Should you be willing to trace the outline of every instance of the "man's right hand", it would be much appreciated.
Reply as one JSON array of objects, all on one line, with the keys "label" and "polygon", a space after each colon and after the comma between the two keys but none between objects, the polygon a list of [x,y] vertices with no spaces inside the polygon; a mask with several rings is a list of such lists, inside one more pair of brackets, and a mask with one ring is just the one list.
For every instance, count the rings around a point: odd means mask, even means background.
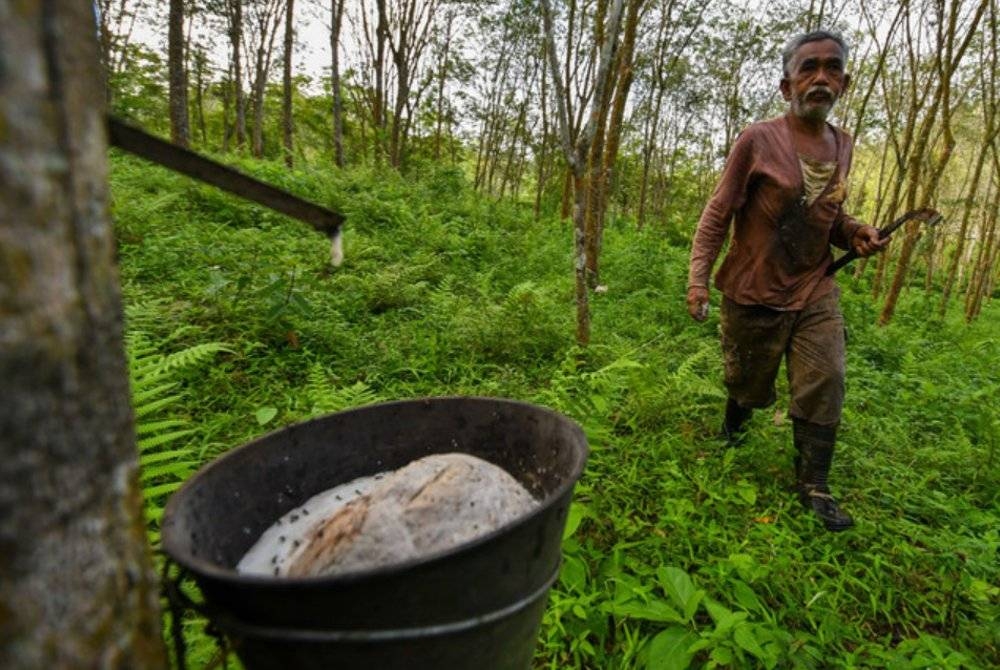
[{"label": "man's right hand", "polygon": [[709,299],[709,292],[707,287],[697,286],[693,286],[688,289],[687,298],[687,304],[689,313],[694,320],[701,322],[707,319]]}]

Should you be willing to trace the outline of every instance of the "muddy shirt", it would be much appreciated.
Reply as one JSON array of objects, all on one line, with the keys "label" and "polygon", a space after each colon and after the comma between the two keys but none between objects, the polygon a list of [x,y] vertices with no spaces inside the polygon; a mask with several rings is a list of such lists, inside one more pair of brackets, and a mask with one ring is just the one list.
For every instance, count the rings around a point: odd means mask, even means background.
[{"label": "muddy shirt", "polygon": [[834,286],[833,279],[824,274],[832,259],[830,244],[846,249],[860,224],[844,213],[842,205],[846,197],[846,182],[851,160],[851,138],[844,131],[834,128],[837,145],[837,164],[825,186],[811,202],[806,196],[803,172],[785,116],[751,125],[736,139],[715,192],[703,211],[694,239],[689,270],[689,286],[708,286],[712,267],[721,249],[732,220],[733,235],[728,252],[715,277],[715,286],[734,302],[746,305],[762,305],[781,310],[798,310],[830,293]]}]

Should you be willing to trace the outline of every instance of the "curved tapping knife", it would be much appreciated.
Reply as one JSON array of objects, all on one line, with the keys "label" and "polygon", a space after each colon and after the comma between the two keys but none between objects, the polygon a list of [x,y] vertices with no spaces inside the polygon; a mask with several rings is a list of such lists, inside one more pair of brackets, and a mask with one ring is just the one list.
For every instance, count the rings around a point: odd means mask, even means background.
[{"label": "curved tapping knife", "polygon": [[[907,212],[884,228],[879,230],[879,239],[886,239],[901,226],[910,220],[919,220],[933,226],[940,222],[943,218],[942,214],[931,208],[922,208]],[[829,266],[826,272],[827,277],[833,274],[858,257],[858,255],[854,250],[850,250]]]},{"label": "curved tapping knife", "polygon": [[330,238],[333,246],[333,265],[339,264],[336,259],[340,242],[340,229],[344,219],[341,214],[307,201],[283,190],[248,176],[236,170],[145,132],[114,117],[108,116],[110,144],[155,163],[217,187],[221,189],[307,223]]}]

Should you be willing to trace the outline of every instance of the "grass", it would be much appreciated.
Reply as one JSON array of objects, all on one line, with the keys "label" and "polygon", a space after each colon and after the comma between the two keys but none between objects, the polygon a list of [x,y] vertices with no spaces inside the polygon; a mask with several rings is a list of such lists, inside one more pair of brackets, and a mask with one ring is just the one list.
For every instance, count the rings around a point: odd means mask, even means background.
[{"label": "grass", "polygon": [[[687,319],[683,303],[687,250],[653,227],[638,232],[627,219],[609,222],[602,260],[602,281],[610,290],[593,296],[593,344],[584,352],[574,347],[570,229],[558,221],[533,222],[529,208],[479,199],[456,171],[431,169],[417,181],[374,172],[285,171],[283,166],[246,162],[243,169],[347,213],[346,263],[329,269],[326,241],[302,225],[124,156],[112,160],[112,192],[133,361],[153,361],[164,402],[139,418],[150,436],[183,433],[147,448],[152,539],[165,496],[193,467],[262,433],[318,414],[386,399],[452,394],[507,396],[549,405],[581,422],[591,439],[592,455],[576,493],[564,546],[565,564],[542,624],[536,668],[839,667],[984,668],[1000,666],[1000,500],[1000,378],[996,304],[969,327],[956,315],[934,319],[936,301],[916,289],[905,295],[893,323],[878,329],[866,286],[841,277],[849,332],[848,399],[832,484],[859,524],[846,534],[827,534],[791,496],[791,431],[780,410],[756,413],[745,447],[729,451],[714,437],[724,399],[715,311],[704,325]],[[193,663],[212,657],[212,642],[193,619],[186,622]]]}]

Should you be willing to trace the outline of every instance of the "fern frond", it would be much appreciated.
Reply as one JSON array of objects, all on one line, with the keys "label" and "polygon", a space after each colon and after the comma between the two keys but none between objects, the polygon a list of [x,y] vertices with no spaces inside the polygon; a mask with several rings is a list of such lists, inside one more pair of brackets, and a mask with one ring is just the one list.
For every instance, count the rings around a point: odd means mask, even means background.
[{"label": "fern frond", "polygon": [[144,487],[143,492],[146,498],[147,503],[174,492],[184,483],[180,481],[174,481],[163,484],[148,487]]},{"label": "fern frond", "polygon": [[161,421],[152,421],[144,422],[136,426],[136,431],[139,436],[143,435],[154,434],[170,428],[174,428],[187,425],[186,422],[180,419],[166,419]]},{"label": "fern frond", "polygon": [[[181,383],[174,381],[169,381],[165,383],[159,383],[163,380],[163,375],[152,375],[132,385],[132,400],[134,405],[138,408],[142,408],[147,403],[158,398],[163,397],[165,393],[179,387]],[[153,384],[159,384],[155,386],[149,386]]]},{"label": "fern frond", "polygon": [[151,437],[138,440],[139,452],[151,450],[164,445],[169,444],[183,437],[185,437],[196,432],[192,429],[185,429],[166,433],[157,434]]},{"label": "fern frond", "polygon": [[310,415],[314,416],[327,413],[341,411],[349,408],[372,404],[381,400],[380,396],[361,380],[348,387],[338,388],[332,384],[328,377],[327,371],[319,364],[313,364],[308,373],[304,393],[310,407]]},{"label": "fern frond", "polygon": [[140,461],[143,467],[154,464],[173,459],[189,457],[192,451],[188,449],[183,448],[172,450],[160,451],[140,455]]},{"label": "fern frond", "polygon": [[176,394],[174,395],[160,398],[144,403],[140,406],[134,408],[135,416],[137,420],[177,403],[183,396]]},{"label": "fern frond", "polygon": [[177,461],[169,463],[150,467],[143,466],[142,470],[141,479],[143,483],[155,480],[165,476],[173,476],[182,480],[188,476],[195,468],[197,464],[195,461]]},{"label": "fern frond", "polygon": [[[165,497],[177,489],[202,460],[196,448],[183,444],[195,431],[184,418],[177,416],[174,410],[182,402],[181,381],[178,374],[181,370],[204,364],[216,353],[232,351],[227,345],[217,342],[196,345],[165,355],[161,351],[165,343],[189,331],[189,327],[182,326],[174,331],[167,340],[156,343],[140,328],[131,329],[126,336],[126,347],[140,461],[140,480],[143,486],[146,518],[155,525],[162,516]],[[126,315],[131,324],[154,323],[156,310],[146,304],[129,308]],[[150,540],[155,544],[160,538],[155,526],[150,529]]]},{"label": "fern frond", "polygon": [[205,362],[215,354],[220,352],[235,353],[225,344],[216,341],[192,346],[177,352],[167,355],[155,370],[159,372],[166,372],[194,366]]}]

